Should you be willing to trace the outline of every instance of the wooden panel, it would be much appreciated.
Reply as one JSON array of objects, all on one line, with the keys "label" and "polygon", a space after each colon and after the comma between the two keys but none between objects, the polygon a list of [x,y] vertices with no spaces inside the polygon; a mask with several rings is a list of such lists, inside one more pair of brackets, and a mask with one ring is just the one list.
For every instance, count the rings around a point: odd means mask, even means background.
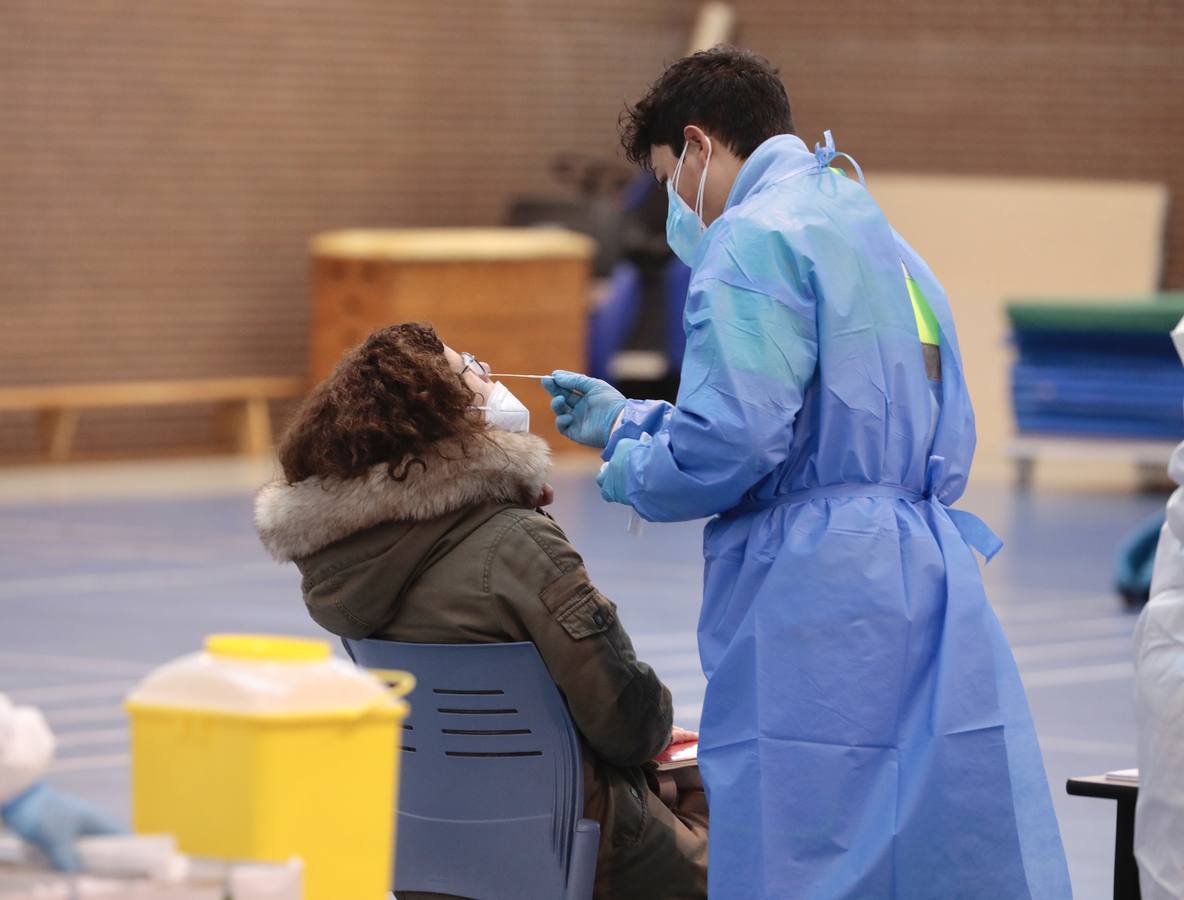
[{"label": "wooden panel", "polygon": [[[415,321],[432,324],[445,342],[457,350],[471,352],[501,371],[543,375],[557,368],[584,369],[589,265],[586,260],[546,258],[537,260],[424,262],[402,261],[375,261],[377,271],[367,278],[360,277],[362,262],[355,260],[320,259],[314,262],[313,328],[310,337],[310,369],[313,380],[319,380],[331,371],[343,352],[361,341],[371,330],[386,324]],[[516,382],[509,386],[531,411],[532,431],[546,438],[558,453],[575,447],[555,431],[548,397],[537,383]]]},{"label": "wooden panel", "polygon": [[[531,264],[480,263],[465,267],[465,271],[437,265],[408,267],[402,271],[391,299],[391,311],[398,319],[430,321],[449,346],[475,354],[495,370],[523,374],[546,374],[559,367],[581,371],[585,368],[586,300],[586,262]],[[538,383],[517,380],[507,385],[531,411],[532,431],[546,438],[555,452],[565,453],[577,446],[556,432],[549,397]]]},{"label": "wooden panel", "polygon": [[372,330],[390,322],[385,299],[394,274],[391,265],[378,262],[335,259],[313,259],[313,306],[309,338],[311,379],[314,383],[323,379],[335,366],[344,352],[360,343]]},{"label": "wooden panel", "polygon": [[1149,183],[908,175],[872,175],[867,184],[892,223],[927,261],[944,285],[954,311],[967,379],[976,412],[978,439],[976,469],[1006,469],[1005,446],[1015,427],[1009,385],[1011,357],[1005,307],[1010,298],[1048,296],[1070,298],[1143,295],[1154,292],[1159,282],[1168,193],[1163,185]]}]

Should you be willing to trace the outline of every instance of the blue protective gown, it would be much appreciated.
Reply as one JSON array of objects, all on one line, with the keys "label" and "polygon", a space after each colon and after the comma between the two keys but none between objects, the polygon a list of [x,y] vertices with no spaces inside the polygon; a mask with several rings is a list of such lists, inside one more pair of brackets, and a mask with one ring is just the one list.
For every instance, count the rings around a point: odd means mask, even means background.
[{"label": "blue protective gown", "polygon": [[[713,899],[962,898],[1070,898],[1063,850],[1027,702],[1009,646],[987,600],[970,543],[990,554],[993,535],[972,516],[949,508],[964,491],[975,445],[974,420],[948,301],[928,266],[894,231],[862,185],[823,165],[797,137],[785,135],[764,142],[743,165],[724,211],[697,247],[685,317],[687,348],[677,404],[631,401],[604,454],[611,467],[622,466],[627,500],[644,519],[670,522],[714,515],[705,530],[705,588],[698,635],[701,660],[708,682],[701,724],[700,763],[711,807],[710,895]],[[901,261],[917,281],[940,325],[942,379],[934,405]]]}]

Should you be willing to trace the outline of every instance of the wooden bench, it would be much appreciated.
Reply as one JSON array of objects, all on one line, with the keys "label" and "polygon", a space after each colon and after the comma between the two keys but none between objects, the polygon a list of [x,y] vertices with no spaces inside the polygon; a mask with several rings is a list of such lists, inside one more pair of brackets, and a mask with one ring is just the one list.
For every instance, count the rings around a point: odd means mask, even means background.
[{"label": "wooden bench", "polygon": [[272,444],[268,401],[302,396],[306,390],[306,380],[301,377],[233,377],[223,378],[0,387],[0,412],[32,411],[39,414],[42,440],[47,457],[55,461],[66,460],[70,454],[80,412],[85,409],[212,403],[225,405],[240,453],[256,454],[268,452]]}]

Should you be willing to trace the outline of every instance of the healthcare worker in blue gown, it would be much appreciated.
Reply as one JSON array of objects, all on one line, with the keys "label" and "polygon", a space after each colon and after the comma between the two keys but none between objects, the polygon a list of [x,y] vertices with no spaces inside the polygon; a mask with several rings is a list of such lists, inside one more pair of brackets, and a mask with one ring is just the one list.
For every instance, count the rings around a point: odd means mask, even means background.
[{"label": "healthcare worker in blue gown", "polygon": [[603,381],[561,370],[545,381],[561,433],[605,451],[599,481],[604,499],[629,505],[647,521],[666,522],[705,518],[705,585],[697,637],[707,684],[698,757],[712,810],[708,891],[713,899],[837,900],[843,898],[1050,900],[1072,896],[1063,851],[1030,713],[1010,648],[988,603],[973,549],[990,558],[1001,544],[977,518],[953,507],[965,488],[975,442],[974,420],[949,304],[931,269],[893,229],[861,181],[832,168],[833,143],[811,150],[794,134],[786,91],[769,63],[747,52],[721,47],[676,62],[623,120],[626,151],[669,187],[669,244],[693,270],[685,313],[687,346],[677,403],[629,401]]}]

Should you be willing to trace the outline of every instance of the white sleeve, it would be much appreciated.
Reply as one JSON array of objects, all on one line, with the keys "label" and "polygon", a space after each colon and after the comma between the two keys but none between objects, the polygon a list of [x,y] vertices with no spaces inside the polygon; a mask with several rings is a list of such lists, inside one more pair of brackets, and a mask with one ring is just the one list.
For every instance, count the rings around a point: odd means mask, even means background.
[{"label": "white sleeve", "polygon": [[[1156,557],[1150,599],[1136,626],[1136,716],[1140,788],[1136,811],[1135,854],[1139,865],[1142,896],[1147,900],[1184,897],[1184,844],[1179,839],[1184,830],[1184,540],[1184,486],[1169,499],[1166,524],[1161,533]],[[1175,451],[1169,471],[1176,483],[1184,482],[1184,443]]]},{"label": "white sleeve", "polygon": [[4,694],[0,693],[0,805],[4,804],[41,778],[51,762],[55,747],[55,742],[46,720],[39,710],[31,707],[14,706]]}]

